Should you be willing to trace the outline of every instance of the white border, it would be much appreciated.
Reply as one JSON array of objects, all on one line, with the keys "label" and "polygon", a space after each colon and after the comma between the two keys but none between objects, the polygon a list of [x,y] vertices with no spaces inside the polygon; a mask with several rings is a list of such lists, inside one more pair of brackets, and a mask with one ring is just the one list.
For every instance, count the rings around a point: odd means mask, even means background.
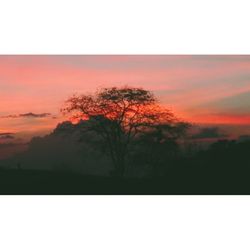
[{"label": "white border", "polygon": [[128,0],[124,1],[118,0],[70,0],[45,0],[41,1],[27,0],[20,1],[16,0],[0,1],[0,54],[132,54],[243,54],[250,53],[249,16],[249,1],[245,0],[149,0]]},{"label": "white border", "polygon": [[248,250],[250,245],[249,238],[249,232],[250,218],[249,213],[250,201],[248,197],[208,196],[116,196],[70,196],[66,197],[58,196],[18,196],[14,197],[1,197],[0,201],[0,232],[1,238],[0,245],[1,249],[34,249],[38,250],[51,249],[58,249],[62,250],[71,249],[77,250],[88,249],[117,249],[121,250],[134,249],[143,249],[148,250],[152,249],[163,250],[169,249],[173,250],[182,249],[192,250],[197,249],[208,250],[235,249]]}]

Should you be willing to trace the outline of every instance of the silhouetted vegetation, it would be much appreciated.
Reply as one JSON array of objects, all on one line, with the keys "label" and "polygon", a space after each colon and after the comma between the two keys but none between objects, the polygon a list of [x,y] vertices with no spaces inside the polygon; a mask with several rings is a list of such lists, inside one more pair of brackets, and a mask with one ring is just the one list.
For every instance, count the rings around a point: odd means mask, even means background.
[{"label": "silhouetted vegetation", "polygon": [[67,100],[66,105],[62,110],[65,114],[70,113],[73,120],[78,120],[85,119],[89,120],[86,130],[93,131],[100,136],[100,141],[103,145],[104,151],[110,158],[113,164],[114,168],[113,174],[119,176],[123,176],[127,173],[126,162],[130,152],[133,151],[132,145],[141,137],[150,136],[158,142],[162,143],[168,139],[172,141],[177,139],[184,134],[189,125],[186,123],[178,121],[174,114],[159,104],[152,92],[143,89],[127,87],[119,88],[114,87],[112,88],[103,88],[94,95],[75,95]]},{"label": "silhouetted vegetation", "polygon": [[[98,92],[93,96],[88,95],[76,96],[69,99],[63,111],[72,115],[73,122],[66,121],[58,125],[52,133],[44,137],[33,138],[29,145],[28,151],[1,162],[0,175],[0,194],[7,194],[250,194],[250,140],[248,135],[241,136],[238,140],[224,139],[227,135],[216,128],[204,128],[196,134],[188,134],[189,124],[178,119],[168,110],[160,106],[155,97],[148,91],[142,89],[125,87],[120,89],[115,88],[105,89]],[[195,140],[211,139],[215,140],[204,147],[197,145]]]}]

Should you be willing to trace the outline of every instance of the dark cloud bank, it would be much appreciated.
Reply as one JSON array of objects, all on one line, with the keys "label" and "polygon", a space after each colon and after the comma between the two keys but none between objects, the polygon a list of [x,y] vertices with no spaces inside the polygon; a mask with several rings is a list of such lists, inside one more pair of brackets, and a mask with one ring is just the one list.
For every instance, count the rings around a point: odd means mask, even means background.
[{"label": "dark cloud bank", "polygon": [[205,127],[207,128],[202,128],[198,133],[193,135],[192,138],[193,139],[216,139],[225,138],[229,136],[221,132],[219,128],[217,127]]}]

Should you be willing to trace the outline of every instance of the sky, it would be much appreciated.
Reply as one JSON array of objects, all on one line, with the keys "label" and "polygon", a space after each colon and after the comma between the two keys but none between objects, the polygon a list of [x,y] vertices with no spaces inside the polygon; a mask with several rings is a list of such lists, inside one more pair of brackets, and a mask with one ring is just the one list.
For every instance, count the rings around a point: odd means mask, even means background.
[{"label": "sky", "polygon": [[0,56],[0,143],[5,142],[9,143],[27,140],[36,135],[45,134],[53,130],[57,124],[65,119],[60,113],[60,109],[67,98],[75,93],[90,93],[101,87],[118,86],[127,86],[141,87],[153,91],[163,105],[169,108],[178,116],[193,123],[202,125],[233,127],[232,131],[240,135],[250,133],[250,56],[193,56],[189,55],[185,56],[24,56]]}]

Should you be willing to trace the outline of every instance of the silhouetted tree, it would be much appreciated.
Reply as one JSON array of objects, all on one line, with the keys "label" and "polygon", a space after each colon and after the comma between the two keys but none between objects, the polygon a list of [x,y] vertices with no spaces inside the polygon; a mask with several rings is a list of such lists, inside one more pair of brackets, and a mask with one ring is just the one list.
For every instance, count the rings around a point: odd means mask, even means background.
[{"label": "silhouetted tree", "polygon": [[180,121],[176,118],[172,112],[160,105],[152,92],[140,88],[124,87],[119,88],[113,87],[111,88],[105,88],[98,91],[93,95],[74,95],[67,100],[62,111],[65,114],[71,114],[71,119],[78,121],[83,119],[88,120],[88,130],[94,131],[101,136],[106,148],[107,154],[110,156],[115,168],[115,174],[121,176],[125,175],[125,163],[131,143],[137,138],[146,134],[155,134],[156,140],[161,140],[160,136],[168,135],[168,138],[176,139],[188,129],[188,124]]},{"label": "silhouetted tree", "polygon": [[170,124],[157,124],[149,131],[139,136],[135,143],[139,146],[137,150],[134,155],[140,165],[145,165],[151,167],[151,174],[155,175],[156,174],[160,174],[160,167],[170,165],[171,161],[175,159],[179,156],[180,152],[180,148],[177,140],[184,136],[187,129],[189,125],[186,123],[181,123],[181,122],[174,125]]}]

